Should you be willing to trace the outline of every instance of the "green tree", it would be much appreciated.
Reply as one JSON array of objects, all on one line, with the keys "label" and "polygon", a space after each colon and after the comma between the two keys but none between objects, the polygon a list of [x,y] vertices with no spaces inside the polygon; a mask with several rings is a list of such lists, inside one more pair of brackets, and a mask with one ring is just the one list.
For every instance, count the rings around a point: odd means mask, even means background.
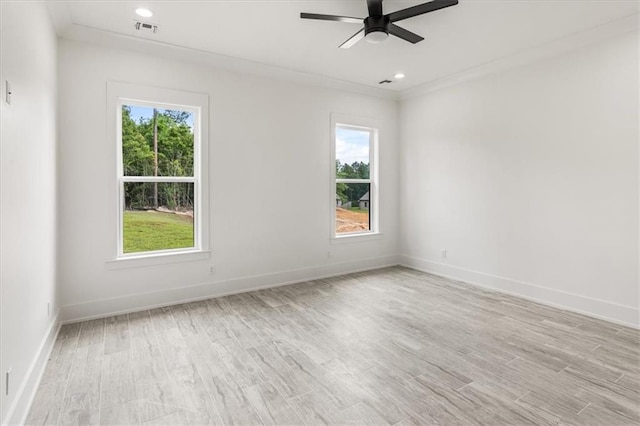
[{"label": "green tree", "polygon": [[[193,176],[194,168],[194,137],[192,129],[188,124],[190,113],[182,111],[154,110],[154,116],[151,120],[142,118],[136,123],[131,117],[131,108],[124,105],[122,118],[123,162],[125,174],[141,176]],[[127,208],[144,208],[164,206],[170,209],[193,209],[193,184],[172,183],[157,184],[125,184],[125,200]],[[154,152],[157,141],[157,157]],[[157,172],[154,168],[157,160]]]},{"label": "green tree", "polygon": [[[351,164],[343,164],[338,160],[336,160],[336,177],[343,179],[370,179],[370,168],[368,163],[360,162],[354,162]],[[356,202],[370,190],[370,185],[365,183],[338,183],[336,186],[336,193],[338,198],[344,203],[351,201],[352,202]]]}]

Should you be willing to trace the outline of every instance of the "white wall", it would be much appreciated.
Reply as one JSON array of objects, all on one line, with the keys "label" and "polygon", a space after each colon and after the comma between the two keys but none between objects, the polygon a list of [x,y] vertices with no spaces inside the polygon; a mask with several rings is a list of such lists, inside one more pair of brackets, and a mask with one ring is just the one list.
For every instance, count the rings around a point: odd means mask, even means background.
[{"label": "white wall", "polygon": [[[408,265],[639,326],[638,225],[639,216],[638,141],[638,34],[631,34],[609,40],[556,57],[403,101],[401,105],[401,244],[402,262]],[[440,257],[443,249],[447,249],[447,259]]]},{"label": "white wall", "polygon": [[[1,113],[0,255],[1,261],[0,286],[0,365],[2,387],[0,418],[3,423],[21,421],[44,361],[37,358],[43,348],[46,357],[47,338],[52,339],[56,330],[54,317],[57,311],[56,280],[56,50],[57,39],[44,4],[24,2],[1,2],[0,7],[1,25],[0,70],[2,86]],[[10,106],[5,103],[4,80],[10,80],[13,93]],[[5,373],[12,367],[9,395],[5,395]],[[47,315],[47,302],[51,303],[51,316]]]},{"label": "white wall", "polygon": [[[123,50],[61,39],[59,49],[60,129],[60,281],[64,318],[68,320],[261,286],[395,263],[397,228],[397,102],[334,90],[234,73]],[[210,260],[113,270],[107,262],[113,260],[116,226],[115,195],[115,141],[106,139],[106,120],[106,81],[117,81],[205,93],[210,96],[210,148],[211,244],[213,252]],[[330,243],[330,142],[330,116],[332,112],[370,117],[378,120],[380,131],[381,229],[384,234],[380,239],[342,244]],[[210,274],[210,266],[215,267],[215,275]]]}]

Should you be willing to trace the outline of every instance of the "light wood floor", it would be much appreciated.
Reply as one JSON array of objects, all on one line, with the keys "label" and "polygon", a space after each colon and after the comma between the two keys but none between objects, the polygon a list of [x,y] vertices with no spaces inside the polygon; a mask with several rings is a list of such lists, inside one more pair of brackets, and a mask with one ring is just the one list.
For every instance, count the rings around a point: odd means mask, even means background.
[{"label": "light wood floor", "polygon": [[28,424],[277,424],[281,425],[362,423],[371,425],[456,424],[571,424],[609,426],[640,423],[640,332],[612,324],[402,268],[397,267],[63,326],[28,418]]}]

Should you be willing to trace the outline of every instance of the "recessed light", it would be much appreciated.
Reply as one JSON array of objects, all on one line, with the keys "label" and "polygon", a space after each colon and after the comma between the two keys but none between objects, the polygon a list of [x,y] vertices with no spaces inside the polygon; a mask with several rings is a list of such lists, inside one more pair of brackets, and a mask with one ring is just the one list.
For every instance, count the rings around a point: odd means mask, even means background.
[{"label": "recessed light", "polygon": [[394,76],[395,79],[403,79],[405,76],[405,74],[401,73],[396,73]]},{"label": "recessed light", "polygon": [[148,18],[153,16],[153,12],[151,10],[144,8],[139,8],[135,11],[137,15],[143,17]]}]

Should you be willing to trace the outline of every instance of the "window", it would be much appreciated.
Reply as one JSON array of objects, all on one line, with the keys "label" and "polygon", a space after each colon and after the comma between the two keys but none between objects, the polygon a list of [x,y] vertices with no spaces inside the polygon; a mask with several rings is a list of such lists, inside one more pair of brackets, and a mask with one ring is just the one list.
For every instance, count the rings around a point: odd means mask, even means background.
[{"label": "window", "polygon": [[206,202],[204,198],[206,182],[206,168],[203,164],[204,152],[202,141],[204,132],[208,100],[205,95],[119,84],[109,85],[110,91],[114,94],[117,150],[117,174],[118,216],[117,255],[119,259],[144,256],[187,253],[208,250],[206,226]]},{"label": "window", "polygon": [[333,131],[334,140],[333,149],[333,161],[334,167],[332,179],[335,192],[334,217],[332,222],[334,237],[354,236],[378,232],[377,203],[377,174],[376,167],[377,129],[356,124],[352,124],[353,120],[343,122],[334,120]]}]

